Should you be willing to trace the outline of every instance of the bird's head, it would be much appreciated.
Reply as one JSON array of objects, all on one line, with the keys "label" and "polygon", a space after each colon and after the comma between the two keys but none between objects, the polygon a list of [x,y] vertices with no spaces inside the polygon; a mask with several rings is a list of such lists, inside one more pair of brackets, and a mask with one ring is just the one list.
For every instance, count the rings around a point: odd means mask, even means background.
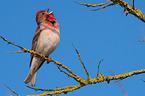
[{"label": "bird's head", "polygon": [[54,23],[58,20],[56,19],[55,18],[53,12],[54,11],[52,11],[48,13],[49,9],[49,8],[45,10],[41,10],[36,13],[36,21],[38,25],[43,22],[46,21],[50,21],[48,22]]}]

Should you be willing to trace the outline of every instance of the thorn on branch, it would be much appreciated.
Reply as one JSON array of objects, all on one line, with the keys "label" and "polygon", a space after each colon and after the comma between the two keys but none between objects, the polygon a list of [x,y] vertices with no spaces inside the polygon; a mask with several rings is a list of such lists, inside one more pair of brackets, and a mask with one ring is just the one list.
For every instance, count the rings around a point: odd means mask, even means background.
[{"label": "thorn on branch", "polygon": [[145,81],[145,80],[141,79],[144,83]]},{"label": "thorn on branch", "polygon": [[109,85],[110,81],[109,78],[108,80],[107,78],[106,80]]},{"label": "thorn on branch", "polygon": [[98,79],[99,69],[101,62],[105,59],[103,59],[99,62],[98,67],[97,76],[96,76]]}]

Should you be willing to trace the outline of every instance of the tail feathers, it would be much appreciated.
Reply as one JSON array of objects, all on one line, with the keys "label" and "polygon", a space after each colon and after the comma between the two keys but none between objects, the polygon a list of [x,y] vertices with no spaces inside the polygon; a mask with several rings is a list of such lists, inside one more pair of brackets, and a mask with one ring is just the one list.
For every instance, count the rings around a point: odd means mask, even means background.
[{"label": "tail feathers", "polygon": [[36,82],[36,77],[37,73],[36,71],[32,78],[30,82],[30,85],[34,87]]},{"label": "tail feathers", "polygon": [[30,83],[31,86],[35,86],[36,79],[36,75],[39,68],[41,67],[45,60],[46,59],[42,58],[33,57],[33,59],[31,63],[31,67],[30,71],[28,75],[24,81],[25,84]]},{"label": "tail feathers", "polygon": [[31,72],[30,72],[24,81],[25,84],[30,83],[30,85],[34,87],[35,85],[37,72],[33,73],[35,74],[31,74]]}]

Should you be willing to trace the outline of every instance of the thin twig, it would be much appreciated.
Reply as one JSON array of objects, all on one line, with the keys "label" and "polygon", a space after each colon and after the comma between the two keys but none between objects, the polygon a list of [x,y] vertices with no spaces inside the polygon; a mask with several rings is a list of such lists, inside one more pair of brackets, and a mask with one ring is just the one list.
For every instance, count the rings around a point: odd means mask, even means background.
[{"label": "thin twig", "polygon": [[80,55],[78,51],[73,44],[72,42],[72,45],[76,52],[82,65],[88,77],[90,77],[88,72],[82,60],[81,61]]},{"label": "thin twig", "polygon": [[57,64],[57,66],[60,71],[61,72],[62,72],[68,76],[68,77],[72,77],[74,79],[78,82],[82,83],[83,82],[78,81],[77,76],[72,75],[74,74],[69,74],[66,72],[60,69],[60,68]]},{"label": "thin twig", "polygon": [[56,91],[64,91],[64,92],[69,89],[73,89],[77,87],[75,86],[78,86],[78,88],[82,87],[84,85],[80,85],[79,83],[79,85],[71,86],[67,86],[63,88],[57,88],[57,87],[54,89],[44,89],[34,88],[30,86],[25,86],[36,91],[39,91],[37,90],[42,91],[55,91],[57,93]]},{"label": "thin twig", "polygon": [[112,4],[105,5],[99,8],[93,10],[91,11],[96,11],[110,6],[117,4],[118,3],[110,3]]},{"label": "thin twig", "polygon": [[6,40],[7,44],[11,44],[16,46],[23,50],[24,48],[14,43],[10,42],[6,39],[4,37],[0,36],[0,38],[2,38],[5,42]]},{"label": "thin twig", "polygon": [[9,90],[18,96],[21,96],[18,94],[13,90],[5,84],[3,83]]},{"label": "thin twig", "polygon": [[46,89],[34,88],[30,86],[25,86],[36,91],[40,90],[41,91],[53,91],[64,90],[66,88],[62,88],[50,89]]},{"label": "thin twig", "polygon": [[5,52],[8,53],[26,53],[23,51],[18,50],[20,51],[10,52]]},{"label": "thin twig", "polygon": [[68,76],[69,77],[73,77],[71,76],[75,77],[71,74],[68,74],[68,73],[60,69],[61,68],[57,65],[58,68],[60,72],[62,72]]},{"label": "thin twig", "polygon": [[104,3],[96,4],[92,5],[88,3],[88,4],[83,3],[79,3],[75,1],[75,3],[89,7],[93,7],[102,6],[110,2],[110,0],[106,0],[108,1]]},{"label": "thin twig", "polygon": [[133,1],[133,10],[135,8],[134,4],[134,0]]},{"label": "thin twig", "polygon": [[131,1],[127,0],[132,7],[133,5],[129,2]]},{"label": "thin twig", "polygon": [[77,75],[73,72],[73,71],[68,68],[66,67],[68,66],[63,65],[63,64],[58,62],[54,60],[52,60],[53,63],[63,68],[69,72],[70,73],[74,75],[75,76],[79,76]]}]

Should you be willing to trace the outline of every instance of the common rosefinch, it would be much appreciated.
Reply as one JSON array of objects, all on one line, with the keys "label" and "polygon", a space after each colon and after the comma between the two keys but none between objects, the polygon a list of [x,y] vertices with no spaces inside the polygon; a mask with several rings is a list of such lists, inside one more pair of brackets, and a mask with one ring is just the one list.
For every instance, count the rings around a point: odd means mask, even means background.
[{"label": "common rosefinch", "polygon": [[[43,54],[43,56],[47,57],[55,50],[58,45],[60,40],[60,36],[59,25],[56,21],[58,20],[54,18],[54,16],[53,11],[52,11],[48,13],[49,9],[49,8],[46,10],[41,10],[37,12],[36,17],[36,21],[38,25],[38,26],[34,35],[32,43],[32,50],[33,50],[39,53]],[[30,83],[31,86],[35,86],[36,79],[36,75],[39,68],[41,67],[45,60],[44,58],[37,57],[33,54],[31,54],[31,58],[30,63],[31,68],[29,73],[25,80],[24,81],[25,84]]]}]

